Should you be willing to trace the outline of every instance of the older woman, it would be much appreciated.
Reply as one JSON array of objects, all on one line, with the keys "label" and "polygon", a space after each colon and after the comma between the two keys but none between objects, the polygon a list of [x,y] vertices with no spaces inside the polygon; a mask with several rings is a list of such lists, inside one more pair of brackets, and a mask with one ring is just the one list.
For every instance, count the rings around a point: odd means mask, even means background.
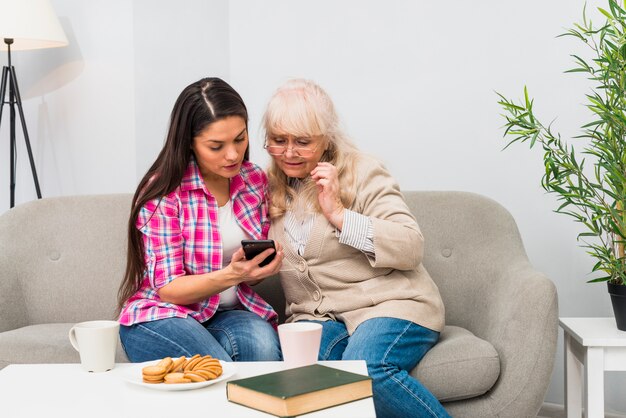
[{"label": "older woman", "polygon": [[291,80],[278,89],[269,102],[263,120],[266,137],[265,148],[273,159],[269,170],[271,226],[269,236],[283,245],[284,257],[280,275],[286,298],[288,321],[316,321],[324,326],[319,360],[364,359],[373,382],[375,408],[379,417],[448,417],[447,413],[435,397],[409,373],[436,342],[444,325],[444,307],[436,286],[422,265],[423,237],[400,192],[398,185],[381,163],[360,153],[341,130],[332,101],[322,88],[308,80]]}]

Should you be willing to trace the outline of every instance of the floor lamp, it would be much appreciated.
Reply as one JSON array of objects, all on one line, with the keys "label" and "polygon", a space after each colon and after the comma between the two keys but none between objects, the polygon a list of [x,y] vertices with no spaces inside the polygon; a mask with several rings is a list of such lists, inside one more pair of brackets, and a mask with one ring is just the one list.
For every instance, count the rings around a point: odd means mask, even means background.
[{"label": "floor lamp", "polygon": [[41,199],[41,193],[31,146],[24,115],[21,97],[15,71],[11,61],[11,51],[16,50],[25,50],[58,47],[67,45],[68,41],[49,0],[0,0],[0,37],[3,41],[0,45],[0,50],[7,50],[8,65],[3,66],[0,87],[0,128],[2,125],[3,111],[5,104],[9,107],[10,155],[10,208],[14,207],[15,203],[16,170],[17,164],[16,129],[16,108],[19,115],[36,191],[37,197]]}]

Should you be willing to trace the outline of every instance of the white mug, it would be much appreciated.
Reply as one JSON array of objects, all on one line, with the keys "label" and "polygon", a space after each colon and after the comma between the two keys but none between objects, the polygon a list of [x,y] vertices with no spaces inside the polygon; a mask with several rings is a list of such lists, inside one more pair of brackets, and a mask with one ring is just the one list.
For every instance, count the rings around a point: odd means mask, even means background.
[{"label": "white mug", "polygon": [[316,363],[321,342],[322,328],[321,324],[309,322],[295,322],[293,323],[282,324],[278,326],[278,332],[284,361],[287,368],[291,368],[304,366]]},{"label": "white mug", "polygon": [[79,323],[73,326],[69,332],[69,339],[72,345],[80,353],[81,364],[83,368],[90,372],[104,372],[110,370],[114,367],[116,350],[119,336],[119,323],[116,321],[102,320]]}]

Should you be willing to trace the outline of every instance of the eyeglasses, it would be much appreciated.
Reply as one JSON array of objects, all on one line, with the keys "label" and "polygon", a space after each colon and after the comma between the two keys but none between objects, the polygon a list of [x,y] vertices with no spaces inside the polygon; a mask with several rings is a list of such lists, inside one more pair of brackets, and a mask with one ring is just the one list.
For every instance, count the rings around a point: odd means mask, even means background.
[{"label": "eyeglasses", "polygon": [[313,148],[306,146],[298,146],[297,144],[307,144],[312,141],[312,138],[300,137],[302,138],[295,138],[296,146],[288,146],[289,141],[285,138],[281,137],[269,137],[265,143],[264,147],[270,155],[279,156],[284,155],[289,148],[292,152],[302,157],[311,157],[319,146],[319,141]]}]

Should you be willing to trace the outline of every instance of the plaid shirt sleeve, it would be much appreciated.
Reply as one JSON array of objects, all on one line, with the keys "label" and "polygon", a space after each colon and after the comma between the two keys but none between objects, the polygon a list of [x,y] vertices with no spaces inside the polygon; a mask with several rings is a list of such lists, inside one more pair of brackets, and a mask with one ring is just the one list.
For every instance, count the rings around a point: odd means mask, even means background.
[{"label": "plaid shirt sleeve", "polygon": [[152,287],[158,289],[168,284],[176,278],[185,274],[183,259],[183,237],[179,217],[179,204],[175,194],[171,194],[165,197],[152,200],[146,203],[140,211],[136,225],[142,233],[145,252],[148,279]]}]

